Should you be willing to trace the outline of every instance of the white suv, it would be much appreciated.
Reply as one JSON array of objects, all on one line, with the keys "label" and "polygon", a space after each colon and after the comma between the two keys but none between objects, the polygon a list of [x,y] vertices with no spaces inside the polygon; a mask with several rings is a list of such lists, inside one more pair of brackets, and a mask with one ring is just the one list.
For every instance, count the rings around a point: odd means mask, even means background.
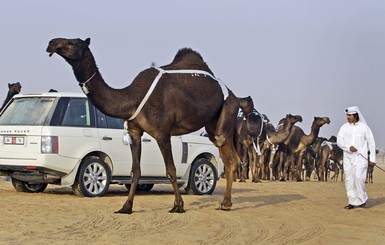
[{"label": "white suv", "polygon": [[[82,93],[73,93],[51,92],[53,93],[21,94],[14,96],[0,115],[0,175],[11,177],[14,188],[21,192],[43,192],[48,184],[70,185],[76,195],[91,197],[102,196],[107,192],[110,184],[123,184],[129,188],[131,181],[130,177],[132,161],[130,148],[123,140],[123,120],[107,116],[96,109]],[[205,137],[192,134],[172,137],[172,149],[177,172],[177,180],[180,187],[184,187],[188,193],[201,194],[211,194],[214,190],[219,176],[218,172],[223,170],[223,165],[218,153],[218,149]],[[156,141],[145,133],[142,138],[141,175],[138,190],[149,191],[156,183],[169,183],[166,176],[164,162]]]}]

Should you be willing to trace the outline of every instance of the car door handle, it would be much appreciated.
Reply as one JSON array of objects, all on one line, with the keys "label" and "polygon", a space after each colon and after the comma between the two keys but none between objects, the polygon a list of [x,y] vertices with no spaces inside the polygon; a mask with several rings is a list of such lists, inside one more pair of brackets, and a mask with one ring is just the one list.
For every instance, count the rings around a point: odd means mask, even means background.
[{"label": "car door handle", "polygon": [[113,137],[103,136],[102,140],[112,140],[112,138]]},{"label": "car door handle", "polygon": [[151,139],[144,138],[142,141],[143,142],[151,142]]}]

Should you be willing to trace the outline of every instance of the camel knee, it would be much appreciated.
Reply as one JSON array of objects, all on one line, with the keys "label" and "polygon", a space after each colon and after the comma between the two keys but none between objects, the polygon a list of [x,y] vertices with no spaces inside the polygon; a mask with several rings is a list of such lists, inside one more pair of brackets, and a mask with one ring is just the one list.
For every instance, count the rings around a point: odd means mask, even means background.
[{"label": "camel knee", "polygon": [[167,173],[166,175],[169,180],[171,183],[175,183],[176,181],[176,176],[174,175],[173,177],[171,174]]},{"label": "camel knee", "polygon": [[215,140],[214,144],[218,147],[219,147],[223,146],[225,141],[225,137],[222,135],[217,135],[215,136]]}]

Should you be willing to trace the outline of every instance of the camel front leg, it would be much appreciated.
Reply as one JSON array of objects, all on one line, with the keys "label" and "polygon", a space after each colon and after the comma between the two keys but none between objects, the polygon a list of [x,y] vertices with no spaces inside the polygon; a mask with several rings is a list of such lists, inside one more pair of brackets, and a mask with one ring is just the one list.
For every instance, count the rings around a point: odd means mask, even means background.
[{"label": "camel front leg", "polygon": [[168,212],[172,213],[183,213],[185,212],[184,207],[184,202],[181,196],[179,189],[177,185],[176,172],[176,170],[172,154],[171,144],[171,140],[169,136],[168,138],[161,139],[157,139],[157,142],[165,162],[166,170],[166,175],[169,180],[171,183],[174,191],[175,199],[173,208]]},{"label": "camel front leg", "polygon": [[224,163],[226,171],[226,191],[225,189],[223,200],[221,204],[220,209],[224,210],[228,210],[232,207],[231,198],[231,193],[235,170],[240,160],[234,145],[234,132],[236,121],[239,105],[239,101],[229,89],[229,97],[226,99],[217,122],[215,130],[214,144],[219,148],[219,152]]},{"label": "camel front leg", "polygon": [[[301,182],[303,181],[301,177],[302,169],[303,159],[304,153],[302,152],[300,152],[298,156],[297,162],[296,163],[296,167],[295,171],[296,179],[297,182]],[[293,162],[295,162],[295,158],[293,158]]]},{"label": "camel front leg", "polygon": [[251,162],[253,166],[252,173],[252,182],[255,183],[261,183],[260,175],[261,169],[260,158],[257,154],[254,149],[251,149],[250,152],[250,157],[248,158],[252,159],[249,161]]},{"label": "camel front leg", "polygon": [[226,187],[224,194],[222,204],[221,202],[220,209],[223,210],[229,210],[232,206],[231,197],[231,193],[233,181],[237,166],[237,160],[233,159],[235,158],[231,153],[231,152],[226,145],[219,147],[219,152],[224,163],[225,167]]},{"label": "camel front leg", "polygon": [[236,169],[235,175],[234,179],[239,178],[239,182],[246,182],[246,180],[248,176],[248,171],[250,167],[250,160],[248,154],[248,146],[247,142],[242,142],[242,144],[238,144],[236,145],[236,149],[240,158],[241,158],[241,162],[240,163]]},{"label": "camel front leg", "polygon": [[135,134],[131,135],[132,141],[130,145],[131,150],[132,154],[132,159],[131,180],[131,184],[128,197],[126,201],[121,209],[114,213],[118,213],[131,214],[133,206],[134,198],[136,190],[141,174],[140,162],[141,152],[141,135],[133,135]]},{"label": "camel front leg", "polygon": [[273,145],[271,145],[270,148],[270,155],[268,164],[268,168],[270,169],[271,176],[270,180],[274,180],[278,179],[277,166],[275,166],[274,161],[276,150],[275,146]]},{"label": "camel front leg", "polygon": [[278,177],[277,179],[281,181],[285,181],[286,165],[285,167],[286,157],[286,153],[279,151],[277,156],[278,158],[278,165],[277,169]]}]

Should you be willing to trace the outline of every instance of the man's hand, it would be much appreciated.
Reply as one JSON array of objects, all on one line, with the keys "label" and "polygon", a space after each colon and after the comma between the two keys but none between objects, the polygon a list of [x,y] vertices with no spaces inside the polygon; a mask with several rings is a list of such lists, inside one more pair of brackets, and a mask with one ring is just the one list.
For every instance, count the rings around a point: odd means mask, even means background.
[{"label": "man's hand", "polygon": [[352,152],[356,152],[357,150],[354,146],[350,146],[349,150]]}]

